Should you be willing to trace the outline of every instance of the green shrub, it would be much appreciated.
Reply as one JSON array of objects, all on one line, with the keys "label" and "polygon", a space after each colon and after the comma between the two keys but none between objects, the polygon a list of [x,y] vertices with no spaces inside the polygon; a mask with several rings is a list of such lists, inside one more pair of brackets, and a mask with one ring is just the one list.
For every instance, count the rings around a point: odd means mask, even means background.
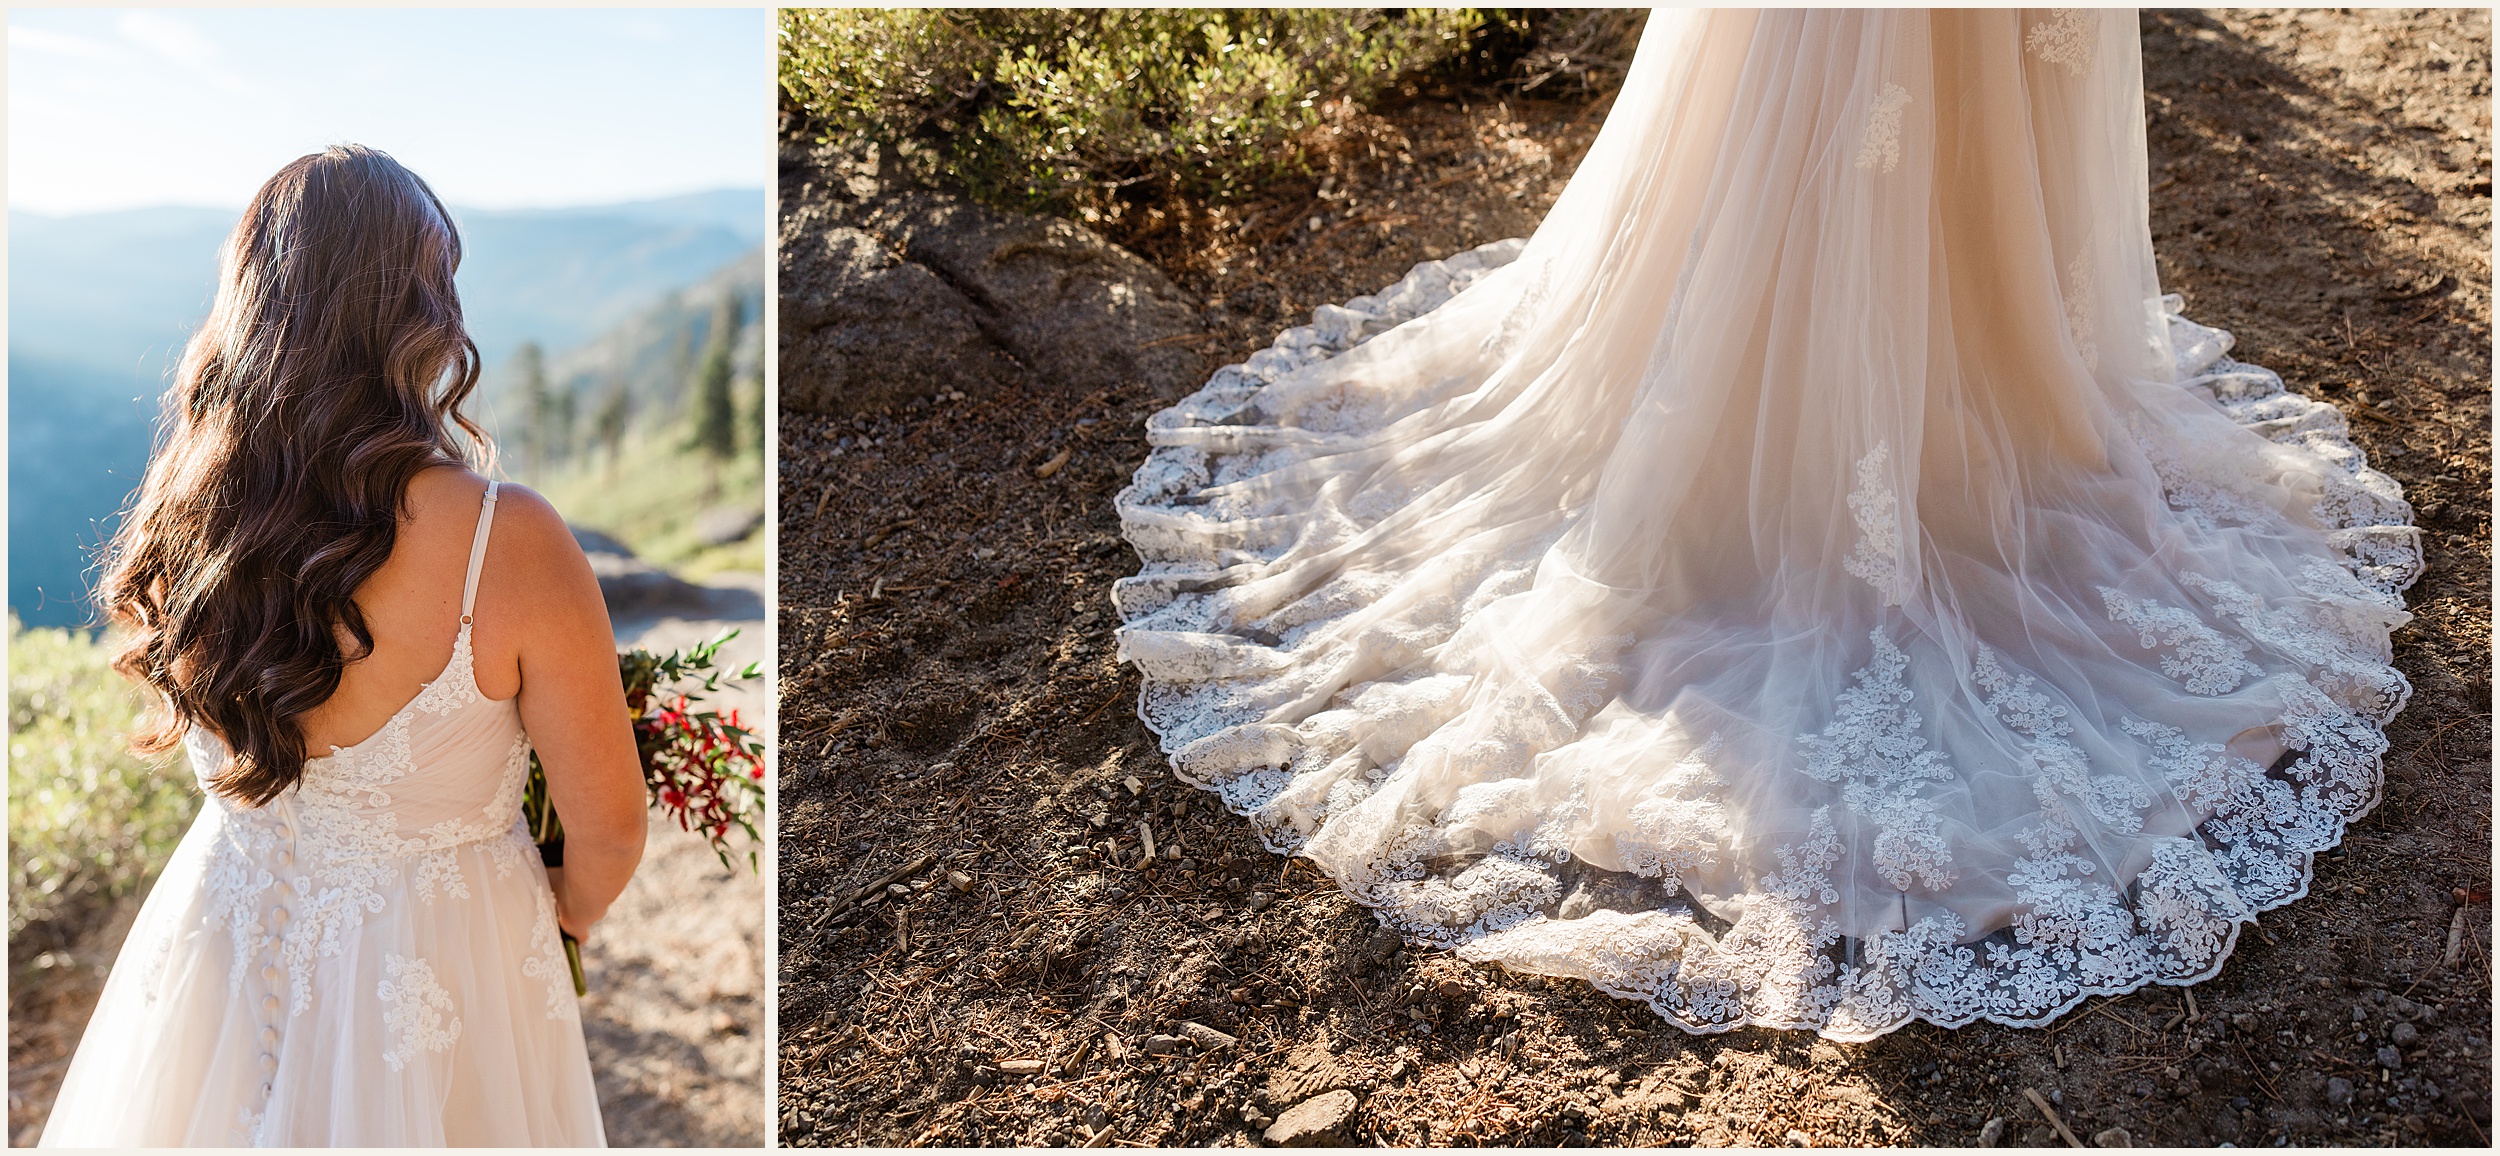
[{"label": "green shrub", "polygon": [[830,138],[875,144],[891,152],[914,178],[949,177],[977,199],[1009,207],[1061,213],[1111,210],[1118,199],[1173,195],[1228,200],[1300,162],[1296,137],[1320,122],[1322,105],[1339,98],[1362,105],[1402,76],[1464,58],[1488,19],[1475,9],[788,9],[781,14],[781,82],[788,105]]},{"label": "green shrub", "polygon": [[9,723],[8,819],[9,865],[9,931],[14,958],[30,939],[48,947],[71,944],[116,901],[141,892],[164,864],[197,810],[201,795],[177,759],[147,760],[130,753],[126,742],[142,711],[141,693],[109,667],[109,645],[82,630],[22,627],[12,612],[9,619],[8,681]]}]

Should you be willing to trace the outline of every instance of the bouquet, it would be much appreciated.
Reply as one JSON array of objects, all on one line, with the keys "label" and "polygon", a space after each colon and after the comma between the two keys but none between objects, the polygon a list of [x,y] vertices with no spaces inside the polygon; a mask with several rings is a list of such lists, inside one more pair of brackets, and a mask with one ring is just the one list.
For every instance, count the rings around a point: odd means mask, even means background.
[{"label": "bouquet", "polygon": [[[763,745],[731,709],[727,714],[694,706],[724,686],[761,677],[760,663],[732,670],[719,666],[718,651],[739,632],[733,629],[688,651],[656,655],[639,648],[619,654],[619,668],[651,804],[685,830],[705,836],[725,866],[731,865],[731,829],[743,831],[750,868],[754,870],[764,798]],[[564,830],[549,798],[544,771],[533,750],[522,805],[523,816],[548,868],[562,866]],[[577,996],[588,993],[576,939],[564,932],[563,943]]]}]

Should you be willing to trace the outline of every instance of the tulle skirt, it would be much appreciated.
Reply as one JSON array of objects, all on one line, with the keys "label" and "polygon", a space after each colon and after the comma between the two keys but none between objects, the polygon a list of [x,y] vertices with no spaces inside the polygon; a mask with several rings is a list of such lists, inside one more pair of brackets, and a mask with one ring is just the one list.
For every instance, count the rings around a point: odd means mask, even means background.
[{"label": "tulle skirt", "polygon": [[45,1146],[600,1146],[605,1137],[570,976],[562,957],[551,893],[535,847],[518,831],[421,856],[370,859],[352,886],[300,886],[286,843],[261,837],[267,817],[241,819],[211,801],[151,891],[110,975],[42,1134]]},{"label": "tulle skirt", "polygon": [[1218,792],[1277,848],[1309,857],[1408,938],[1533,973],[1582,977],[1696,1032],[1759,1024],[1864,1039],[1913,1021],[2043,1023],[2087,996],[2212,976],[2254,914],[2304,893],[2311,859],[2376,801],[2384,727],[2410,692],[2388,653],[2421,552],[2398,487],[2363,461],[2336,410],[2293,394],[2159,294],[2147,227],[2141,84],[2133,14],[2092,10],[1659,12],[1600,138],[1537,234],[1425,265],[1382,293],[1328,308],[1149,423],[1150,456],[1118,503],[1144,570],[1116,588],[1122,655],[1145,675],[1141,712],[1184,778]]}]

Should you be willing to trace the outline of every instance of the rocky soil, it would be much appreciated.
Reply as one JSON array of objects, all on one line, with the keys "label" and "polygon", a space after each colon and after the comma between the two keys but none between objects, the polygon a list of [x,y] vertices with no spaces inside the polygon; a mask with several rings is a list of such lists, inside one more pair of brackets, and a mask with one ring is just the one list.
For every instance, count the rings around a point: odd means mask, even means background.
[{"label": "rocky soil", "polygon": [[[1323,879],[1262,849],[1241,822],[1171,778],[1132,710],[1136,679],[1113,661],[1107,584],[1135,568],[1108,503],[1144,452],[1138,423],[1196,381],[1020,378],[967,405],[941,377],[843,413],[785,411],[780,432],[783,708],[779,1140],[813,1145],[1680,1144],[2487,1144],[2490,1085],[2490,33],[2486,11],[2243,11],[2144,15],[2155,237],[2168,287],[2187,295],[2191,317],[2236,331],[2239,354],[2346,412],[2370,454],[2416,501],[2431,557],[2397,650],[2417,697],[2393,729],[2385,802],[2318,866],[2311,896],[2263,918],[2216,980],[2088,1003],[2046,1029],[1912,1027],[1860,1046],[1759,1029],[1691,1038],[1635,1005],[1402,947]],[[1375,113],[1332,118],[1322,170],[1241,207],[1182,207],[1114,231],[1198,307],[1192,376],[1249,354],[1317,305],[1377,289],[1418,261],[1533,229],[1604,116],[1606,99],[1486,89],[1419,89]],[[785,153],[785,190],[843,179],[807,148]],[[1148,838],[1180,859],[1139,857]]]}]

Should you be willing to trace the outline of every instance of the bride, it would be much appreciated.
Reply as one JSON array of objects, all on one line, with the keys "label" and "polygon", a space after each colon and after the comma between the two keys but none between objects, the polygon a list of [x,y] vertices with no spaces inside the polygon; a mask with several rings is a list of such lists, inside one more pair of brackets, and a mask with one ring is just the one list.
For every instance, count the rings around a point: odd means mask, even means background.
[{"label": "bride", "polygon": [[[169,428],[109,558],[100,602],[129,635],[116,663],[165,708],[137,741],[143,751],[182,746],[209,802],[144,903],[65,1078],[41,1141],[48,1145],[601,1145],[604,1134],[559,929],[580,937],[621,891],[642,854],[644,792],[603,603],[587,564],[555,510],[529,491],[488,481],[463,463],[484,436],[460,411],[478,376],[453,284],[461,243],[441,203],[419,178],[379,151],[344,145],[292,161],[260,189],[225,245],[214,309],[188,347],[166,403]],[[546,870],[517,816],[533,746],[569,835],[567,865]]]},{"label": "bride", "polygon": [[1696,1033],[1756,1024],[1863,1040],[1914,1022],[2044,1024],[2087,997],[2212,977],[2255,915],[2305,894],[2312,860],[2377,801],[2384,728],[2410,693],[2389,652],[2421,550],[2397,485],[2365,464],[2336,410],[2293,394],[2159,294],[2149,238],[2139,50],[2131,11],[1655,11],[1606,127],[1537,234],[1425,265],[1382,293],[1330,308],[1150,422],[1151,453],[1118,505],[1145,568],[1116,589],[1123,655],[1144,673],[1141,712],[1183,778],[1217,792],[1276,848],[1310,858],[1406,938],[1528,973],[1580,977]]}]

